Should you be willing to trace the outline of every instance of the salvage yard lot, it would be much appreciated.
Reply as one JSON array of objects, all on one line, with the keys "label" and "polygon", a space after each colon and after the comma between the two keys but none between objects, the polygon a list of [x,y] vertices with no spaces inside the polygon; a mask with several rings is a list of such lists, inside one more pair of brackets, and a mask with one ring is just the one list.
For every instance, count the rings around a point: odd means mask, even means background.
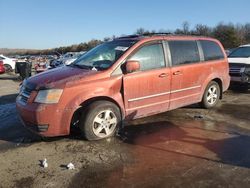
[{"label": "salvage yard lot", "polygon": [[[44,141],[24,128],[18,119],[14,103],[20,83],[14,75],[0,75],[0,84],[0,169],[0,187],[115,187],[185,187],[247,187],[250,183],[250,91],[244,93],[226,92],[223,99],[215,109],[208,110],[202,109],[195,105],[175,110],[154,116],[129,122],[132,126],[126,126],[122,135],[109,139],[92,142],[84,141],[79,134],[73,132],[70,136],[56,138],[48,141]],[[48,160],[48,168],[42,168],[39,162],[45,158]],[[75,165],[75,170],[67,170],[66,165],[71,162]]]}]

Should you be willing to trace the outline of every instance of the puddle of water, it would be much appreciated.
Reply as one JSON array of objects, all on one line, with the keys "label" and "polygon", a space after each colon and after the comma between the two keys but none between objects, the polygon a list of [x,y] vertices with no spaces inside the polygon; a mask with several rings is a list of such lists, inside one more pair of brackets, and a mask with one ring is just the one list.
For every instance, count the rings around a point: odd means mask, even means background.
[{"label": "puddle of water", "polygon": [[[227,185],[231,178],[230,172],[226,177],[225,172],[228,172],[230,168],[235,167],[240,168],[236,173],[240,174],[242,168],[250,170],[250,152],[249,148],[250,142],[250,137],[247,135],[236,134],[227,131],[223,125],[209,122],[199,121],[180,122],[176,123],[163,121],[162,122],[143,124],[125,128],[125,132],[122,136],[124,143],[119,147],[126,147],[126,154],[133,159],[132,163],[125,160],[121,163],[115,164],[111,166],[95,166],[81,171],[72,179],[71,186],[76,185],[80,180],[84,180],[85,185],[102,186],[110,186],[114,185],[124,187],[131,186],[135,187],[142,186],[151,187],[149,186],[178,185],[185,186],[185,183],[190,183],[197,186],[195,177],[199,177],[203,185],[214,185],[218,184]],[[221,171],[224,177],[220,177],[220,174],[215,173]],[[184,180],[178,181],[182,175]],[[228,181],[224,181],[227,177]]]}]

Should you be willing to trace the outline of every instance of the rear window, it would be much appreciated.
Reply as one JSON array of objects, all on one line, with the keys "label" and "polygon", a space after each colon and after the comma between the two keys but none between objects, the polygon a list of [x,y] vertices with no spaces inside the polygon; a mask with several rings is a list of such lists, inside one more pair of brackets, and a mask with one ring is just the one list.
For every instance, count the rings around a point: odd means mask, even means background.
[{"label": "rear window", "polygon": [[223,59],[225,58],[223,53],[222,50],[218,44],[212,41],[208,41],[202,40],[200,42],[202,47],[205,61],[216,60]]},{"label": "rear window", "polygon": [[168,42],[171,54],[172,64],[173,66],[177,65],[186,64],[195,63],[200,61],[200,57],[198,48],[197,43],[196,41],[170,41]]}]

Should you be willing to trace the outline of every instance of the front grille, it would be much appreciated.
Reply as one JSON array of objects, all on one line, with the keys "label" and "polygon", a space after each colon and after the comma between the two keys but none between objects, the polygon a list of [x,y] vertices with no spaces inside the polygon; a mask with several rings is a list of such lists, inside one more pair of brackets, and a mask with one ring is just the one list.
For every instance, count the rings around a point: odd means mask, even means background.
[{"label": "front grille", "polygon": [[241,68],[237,67],[230,67],[230,68],[229,72],[230,76],[241,76]]},{"label": "front grille", "polygon": [[234,63],[230,64],[230,68],[229,71],[230,76],[241,76],[244,70],[245,66],[244,64],[239,64]]}]

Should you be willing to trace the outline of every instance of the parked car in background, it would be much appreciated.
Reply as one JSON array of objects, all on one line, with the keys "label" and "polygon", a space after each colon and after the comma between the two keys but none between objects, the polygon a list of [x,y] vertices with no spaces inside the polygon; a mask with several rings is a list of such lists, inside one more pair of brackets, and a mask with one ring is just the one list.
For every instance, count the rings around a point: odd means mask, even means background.
[{"label": "parked car in background", "polygon": [[0,61],[4,61],[3,62],[5,69],[6,72],[10,72],[14,70],[15,70],[16,59],[5,57],[7,56],[1,55],[0,56]]},{"label": "parked car in background", "polygon": [[39,61],[35,63],[34,68],[36,72],[36,73],[40,73],[45,71],[49,69],[49,65],[48,61],[44,58],[42,58],[38,60]]},{"label": "parked car in background", "polygon": [[84,54],[70,65],[47,71],[46,74],[38,74],[24,81],[21,87],[16,103],[18,112],[26,127],[43,136],[49,137],[69,134],[71,125],[78,126],[87,140],[96,140],[112,136],[121,126],[123,120],[130,120],[148,116],[199,102],[205,108],[213,108],[222,97],[223,92],[227,90],[230,84],[228,61],[223,48],[219,41],[210,38],[183,36],[171,36],[159,34],[149,36],[140,35],[123,37],[102,44]]},{"label": "parked car in background", "polygon": [[246,45],[244,45],[237,48],[233,51],[232,51],[228,57],[229,64],[230,68],[231,83],[232,89],[236,89],[247,90],[250,88],[250,44]]},{"label": "parked car in background", "polygon": [[4,62],[0,60],[0,74],[6,73],[5,72],[5,68],[3,63]]},{"label": "parked car in background", "polygon": [[78,58],[86,52],[84,51],[82,52],[69,52],[63,55],[58,59],[55,60],[50,63],[50,67],[53,68],[59,67],[61,66],[70,65],[72,63]]},{"label": "parked car in background", "polygon": [[227,56],[229,56],[235,49],[236,48],[232,48],[230,49],[226,49],[225,51]]}]

